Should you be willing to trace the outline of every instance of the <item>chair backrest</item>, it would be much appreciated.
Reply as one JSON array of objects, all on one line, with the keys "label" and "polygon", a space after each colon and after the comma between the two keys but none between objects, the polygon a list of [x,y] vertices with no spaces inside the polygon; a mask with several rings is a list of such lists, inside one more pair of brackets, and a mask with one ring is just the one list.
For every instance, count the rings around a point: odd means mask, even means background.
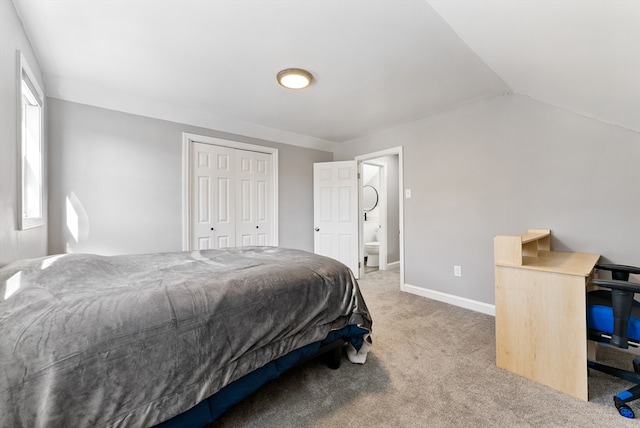
[{"label": "chair backrest", "polygon": [[640,293],[640,284],[629,282],[629,278],[630,274],[640,274],[640,268],[632,266],[608,264],[596,265],[596,269],[610,271],[612,276],[612,280],[596,279],[592,280],[591,284],[601,287],[609,288],[611,291],[611,305],[613,312],[613,328],[612,337],[610,341],[611,345],[624,349],[628,349],[628,325],[631,315],[635,293]]}]

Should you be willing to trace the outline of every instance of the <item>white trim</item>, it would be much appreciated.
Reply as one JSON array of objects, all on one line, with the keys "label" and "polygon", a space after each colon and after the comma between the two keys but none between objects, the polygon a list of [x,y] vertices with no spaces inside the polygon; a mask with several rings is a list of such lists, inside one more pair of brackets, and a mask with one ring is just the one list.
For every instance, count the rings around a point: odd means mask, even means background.
[{"label": "white trim", "polygon": [[495,316],[495,305],[485,303],[445,293],[420,287],[403,283],[401,286],[401,290],[406,292],[449,304],[493,316]]},{"label": "white trim", "polygon": [[190,194],[191,190],[190,177],[191,172],[190,168],[191,148],[189,134],[183,133],[182,142],[182,225],[182,250],[186,251],[190,249],[190,238],[191,234],[190,227],[190,214],[191,210],[190,205]]},{"label": "white trim", "polygon": [[[358,168],[358,172],[362,173],[362,162],[381,157],[398,155],[398,169],[399,203],[399,250],[400,278],[401,290],[404,283],[405,272],[404,271],[404,188],[403,153],[403,147],[399,146],[393,148],[354,157],[357,162]],[[362,218],[360,221],[359,242],[360,250],[359,259],[361,262],[364,256],[362,238]],[[361,269],[364,272],[363,262]],[[362,199],[360,194],[359,200]]]},{"label": "white trim", "polygon": [[206,136],[184,132],[183,135],[183,143],[186,137],[190,142],[197,142],[237,149],[269,154],[278,154],[278,149],[269,147],[239,142],[225,139]]},{"label": "white trim", "polygon": [[17,53],[19,58],[19,70],[18,68],[19,73],[18,78],[21,86],[22,82],[22,73],[23,69],[37,93],[39,100],[42,105],[44,104],[44,93],[41,88],[39,84],[26,59],[22,53],[18,49]]},{"label": "white trim", "polygon": [[355,160],[360,161],[373,159],[388,156],[397,155],[401,155],[403,147],[401,146],[392,148],[383,150],[376,152],[355,156]]},{"label": "white trim", "polygon": [[237,149],[263,153],[271,155],[272,163],[272,182],[273,186],[272,199],[272,204],[273,210],[272,214],[273,222],[272,226],[273,246],[279,246],[279,235],[278,222],[279,224],[278,197],[278,149],[269,147],[256,145],[223,139],[183,132],[182,141],[182,168],[183,172],[182,179],[182,244],[184,252],[189,250],[191,233],[190,228],[190,210],[191,205],[190,196],[191,158],[192,146],[195,142],[220,146]]},{"label": "white trim", "polygon": [[[44,226],[48,209],[45,194],[47,186],[47,169],[45,141],[45,102],[44,93],[35,75],[21,51],[17,49],[17,101],[17,124],[16,143],[18,146],[17,154],[18,158],[17,167],[17,179],[18,187],[17,191],[18,223],[18,230],[25,230],[37,227]],[[36,101],[40,108],[39,114],[40,118],[39,130],[40,158],[40,173],[41,177],[40,184],[40,217],[24,217],[24,176],[23,123],[22,87],[23,81],[23,72],[28,80],[28,86],[36,92]]]}]

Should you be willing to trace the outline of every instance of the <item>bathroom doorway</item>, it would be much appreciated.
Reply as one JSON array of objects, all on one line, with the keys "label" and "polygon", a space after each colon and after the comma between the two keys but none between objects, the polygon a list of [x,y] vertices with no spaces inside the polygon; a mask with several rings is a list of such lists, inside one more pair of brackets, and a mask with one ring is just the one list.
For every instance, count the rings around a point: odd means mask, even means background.
[{"label": "bathroom doorway", "polygon": [[384,232],[387,228],[387,212],[386,208],[387,202],[386,162],[375,159],[363,162],[361,166],[362,202],[362,239],[364,247],[364,266],[365,274],[379,270],[387,270],[387,237]]},{"label": "bathroom doorway", "polygon": [[373,153],[356,157],[361,180],[360,193],[360,204],[361,210],[359,223],[360,229],[360,276],[375,272],[395,269],[399,269],[401,285],[404,280],[403,246],[403,214],[402,147]]}]

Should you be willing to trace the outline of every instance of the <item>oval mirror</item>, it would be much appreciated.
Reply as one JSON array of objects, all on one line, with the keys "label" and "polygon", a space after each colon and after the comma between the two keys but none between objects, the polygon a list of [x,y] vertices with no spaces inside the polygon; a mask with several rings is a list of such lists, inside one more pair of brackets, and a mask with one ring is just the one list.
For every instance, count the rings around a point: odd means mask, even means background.
[{"label": "oval mirror", "polygon": [[371,211],[377,206],[378,202],[378,192],[373,186],[369,185],[365,185],[363,188],[363,211]]}]

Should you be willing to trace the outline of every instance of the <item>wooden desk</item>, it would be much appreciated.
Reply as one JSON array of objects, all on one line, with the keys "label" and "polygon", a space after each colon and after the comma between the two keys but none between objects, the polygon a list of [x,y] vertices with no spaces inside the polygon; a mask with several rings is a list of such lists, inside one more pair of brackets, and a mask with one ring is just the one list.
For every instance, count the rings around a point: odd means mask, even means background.
[{"label": "wooden desk", "polygon": [[578,398],[588,401],[587,365],[586,287],[600,255],[550,251],[550,231],[530,229],[527,233],[517,236],[495,236],[494,241],[496,329],[496,365],[500,367]]}]

